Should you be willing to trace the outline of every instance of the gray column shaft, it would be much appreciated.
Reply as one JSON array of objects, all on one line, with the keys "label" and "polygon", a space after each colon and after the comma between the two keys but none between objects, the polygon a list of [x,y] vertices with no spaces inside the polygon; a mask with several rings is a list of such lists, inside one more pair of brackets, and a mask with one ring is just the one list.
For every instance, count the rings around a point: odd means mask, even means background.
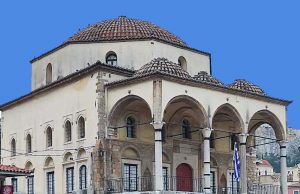
[{"label": "gray column shaft", "polygon": [[286,142],[282,142],[281,144],[280,142],[280,153],[281,169],[281,193],[284,194],[288,194],[287,177],[287,170],[286,155],[287,157],[286,152]]}]

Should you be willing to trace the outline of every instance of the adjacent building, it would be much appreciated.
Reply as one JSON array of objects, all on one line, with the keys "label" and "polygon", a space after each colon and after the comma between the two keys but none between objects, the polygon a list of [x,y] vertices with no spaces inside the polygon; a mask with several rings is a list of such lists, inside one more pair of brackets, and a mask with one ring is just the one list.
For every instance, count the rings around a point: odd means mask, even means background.
[{"label": "adjacent building", "polygon": [[[16,165],[34,171],[32,178],[35,183],[33,191],[29,191],[26,178],[18,178],[18,192],[42,194],[127,192],[146,191],[167,191],[218,193],[222,191],[247,193],[247,184],[258,182],[256,173],[255,130],[264,123],[271,125],[280,144],[282,168],[282,177],[286,177],[286,148],[287,128],[286,109],[290,101],[268,96],[259,86],[242,79],[235,80],[232,84],[226,85],[212,75],[211,54],[191,47],[175,35],[151,23],[122,16],[117,18],[96,23],[78,32],[59,46],[32,60],[32,92],[0,106],[3,112],[2,161],[7,164]],[[233,177],[232,155],[235,141],[239,144],[241,167],[241,184],[239,185]],[[287,193],[286,178],[281,179],[281,193]],[[10,179],[6,179],[6,184],[11,184]]]}]

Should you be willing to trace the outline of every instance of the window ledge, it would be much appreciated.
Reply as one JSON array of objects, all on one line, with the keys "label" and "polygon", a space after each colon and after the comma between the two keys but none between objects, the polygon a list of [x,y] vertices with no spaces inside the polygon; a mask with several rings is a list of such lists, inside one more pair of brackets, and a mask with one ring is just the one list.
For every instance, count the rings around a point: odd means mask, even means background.
[{"label": "window ledge", "polygon": [[81,142],[86,140],[86,138],[81,138],[77,140],[75,141],[77,142]]},{"label": "window ledge", "polygon": [[67,145],[72,144],[72,141],[67,141],[69,142],[65,142],[64,145]]},{"label": "window ledge", "polygon": [[47,147],[46,150],[53,150],[53,149],[52,145],[51,147]]}]

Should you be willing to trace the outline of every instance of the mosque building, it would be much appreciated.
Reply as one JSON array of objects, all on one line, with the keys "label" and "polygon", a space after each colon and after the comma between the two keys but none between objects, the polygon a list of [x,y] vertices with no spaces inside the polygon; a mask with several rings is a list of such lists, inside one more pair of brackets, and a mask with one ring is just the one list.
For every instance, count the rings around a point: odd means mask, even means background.
[{"label": "mosque building", "polygon": [[[55,48],[32,60],[32,91],[27,94],[0,106],[2,113],[2,164],[18,166],[32,172],[29,177],[7,178],[5,184],[17,185],[15,192],[33,194],[93,193],[152,192],[156,191],[208,193],[245,193],[256,180],[255,130],[264,124],[269,124],[274,130],[277,141],[280,145],[281,161],[281,193],[287,194],[286,146],[287,130],[287,106],[292,102],[269,96],[258,86],[242,79],[235,80],[232,84],[226,85],[212,75],[211,53],[204,52],[189,46],[177,36],[154,24],[144,21],[122,16],[93,24],[78,32]],[[238,145],[241,169],[240,183],[233,178],[233,165],[232,160],[235,141]]]}]

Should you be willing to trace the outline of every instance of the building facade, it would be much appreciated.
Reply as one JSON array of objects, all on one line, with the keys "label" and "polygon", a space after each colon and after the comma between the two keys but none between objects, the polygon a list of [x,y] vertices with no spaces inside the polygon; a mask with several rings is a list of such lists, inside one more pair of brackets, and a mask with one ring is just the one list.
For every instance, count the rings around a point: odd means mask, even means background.
[{"label": "building facade", "polygon": [[[286,108],[291,102],[268,96],[261,88],[245,80],[236,80],[233,84],[226,85],[212,76],[210,54],[190,47],[175,35],[151,23],[122,16],[118,18],[94,24],[79,32],[54,49],[32,60],[32,92],[17,99],[0,106],[3,113],[3,127],[2,146],[4,151],[2,161],[8,164],[18,165],[27,169],[34,169],[35,193],[103,193],[108,192],[169,191],[218,193],[222,191],[247,193],[247,182],[256,182],[255,130],[264,123],[271,125],[274,130],[281,149],[282,175],[286,177]],[[239,145],[241,164],[241,186],[233,178],[233,167],[232,162],[233,146],[236,141]],[[26,193],[26,179],[18,179],[19,192]],[[287,192],[286,178],[281,180],[282,194]]]}]

